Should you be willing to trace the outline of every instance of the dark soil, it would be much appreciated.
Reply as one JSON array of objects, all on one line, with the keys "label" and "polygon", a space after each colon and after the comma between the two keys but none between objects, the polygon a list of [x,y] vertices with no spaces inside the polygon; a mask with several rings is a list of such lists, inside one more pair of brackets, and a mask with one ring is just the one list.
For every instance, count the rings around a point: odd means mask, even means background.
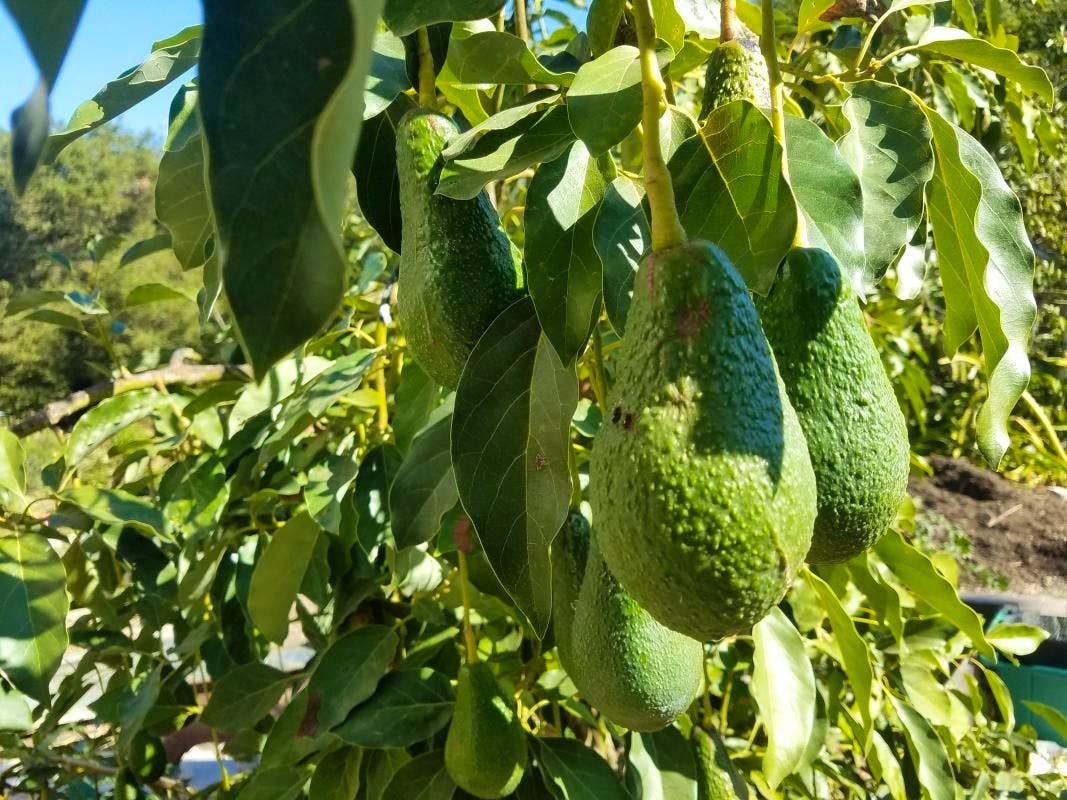
[{"label": "dark soil", "polygon": [[[921,510],[923,526],[935,544],[953,549],[961,531],[969,541],[970,552],[964,556],[961,583],[963,589],[984,592],[997,589],[1013,594],[1039,594],[1067,598],[1067,490],[1046,487],[1030,488],[1014,484],[997,474],[961,460],[934,456],[929,459],[936,473],[929,478],[911,480],[909,490]],[[994,586],[995,575],[1007,580],[1007,586]]]}]

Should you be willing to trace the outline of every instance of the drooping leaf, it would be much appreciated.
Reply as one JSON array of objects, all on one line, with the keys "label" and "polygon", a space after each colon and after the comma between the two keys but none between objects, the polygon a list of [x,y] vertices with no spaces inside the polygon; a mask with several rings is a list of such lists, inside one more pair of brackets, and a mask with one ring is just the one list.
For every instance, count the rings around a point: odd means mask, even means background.
[{"label": "drooping leaf", "polygon": [[752,629],[755,646],[751,691],[757,704],[768,735],[768,746],[763,761],[763,773],[769,785],[776,788],[787,776],[806,765],[801,763],[810,739],[815,715],[815,682],[811,664],[805,652],[803,639],[779,608],[775,608]]},{"label": "drooping leaf", "polygon": [[996,468],[1011,441],[1006,426],[1012,410],[1028,383],[1030,372],[1027,350],[1037,306],[1033,295],[1034,253],[1024,229],[1020,202],[1008,186],[990,154],[968,134],[955,127],[930,108],[922,106],[931,127],[938,163],[929,187],[929,212],[945,298],[944,347],[951,356],[977,328],[980,334],[984,364],[988,382],[988,396],[977,418],[978,444],[984,456]]},{"label": "drooping leaf", "polygon": [[43,158],[44,163],[52,163],[60,152],[74,140],[110,121],[171,83],[197,64],[200,53],[202,26],[196,25],[186,28],[171,37],[154,43],[150,53],[143,63],[129,69],[107,84],[92,98],[79,105],[64,129],[48,137]]},{"label": "drooping leaf", "polygon": [[25,495],[26,484],[25,453],[17,436],[7,429],[0,429],[0,506],[9,512],[22,513],[26,506],[27,501]]},{"label": "drooping leaf", "polygon": [[172,244],[170,233],[162,233],[137,242],[130,246],[122,255],[119,262],[119,268],[124,267],[140,259],[171,248]]},{"label": "drooping leaf", "polygon": [[118,489],[108,490],[87,485],[67,490],[60,498],[79,508],[92,518],[109,525],[129,525],[148,535],[170,538],[169,527],[160,509],[148,500]]},{"label": "drooping leaf", "polygon": [[[205,31],[199,68],[201,117],[208,156],[209,191],[216,220],[216,245],[238,336],[258,377],[314,333],[331,317],[340,302],[347,265],[341,249],[340,224],[346,189],[346,176],[355,153],[363,104],[363,88],[382,0],[314,0],[296,8],[282,0],[266,0],[246,9],[222,0],[206,0]],[[276,64],[285,63],[287,80],[276,80]],[[236,84],[243,87],[239,94],[229,89]]]},{"label": "drooping leaf", "polygon": [[419,755],[399,768],[391,779],[382,796],[382,800],[451,800],[456,790],[455,784],[445,768],[444,752],[439,750]]},{"label": "drooping leaf", "polygon": [[875,778],[885,783],[893,800],[908,800],[907,791],[901,766],[896,754],[878,731],[872,731],[871,738],[873,745],[868,756]]},{"label": "drooping leaf", "polygon": [[85,413],[74,426],[66,444],[66,459],[68,467],[73,468],[106,441],[125,428],[152,415],[168,404],[167,396],[155,389],[143,389],[107,398]]},{"label": "drooping leaf", "polygon": [[1032,712],[1037,715],[1047,723],[1055,731],[1057,735],[1063,738],[1067,738],[1067,715],[1058,709],[1043,703],[1032,701],[1024,701],[1024,705]]},{"label": "drooping leaf", "polygon": [[309,700],[318,711],[305,717],[305,726],[311,734],[328,731],[341,723],[352,709],[372,696],[395,656],[399,643],[397,635],[389,628],[377,625],[369,625],[342,635],[323,652],[308,685]]},{"label": "drooping leaf", "polygon": [[452,402],[447,402],[435,410],[426,426],[415,438],[394,479],[390,492],[390,514],[393,533],[398,549],[414,546],[431,540],[438,532],[443,516],[454,507],[459,498],[451,461]]},{"label": "drooping leaf", "polygon": [[455,26],[446,64],[452,74],[460,83],[475,84],[525,84],[534,83],[568,87],[574,79],[576,73],[570,71],[554,72],[542,65],[525,42],[512,34],[491,29],[487,30],[467,24]]},{"label": "drooping leaf", "polygon": [[284,672],[262,663],[252,662],[238,667],[225,674],[215,684],[210,698],[200,717],[202,722],[210,727],[225,731],[238,731],[251,727],[260,721],[274,708],[292,679]]},{"label": "drooping leaf", "polygon": [[85,0],[55,0],[49,3],[41,3],[36,0],[3,0],[6,6],[22,34],[36,63],[39,76],[37,84],[27,101],[12,113],[11,161],[16,192],[20,194],[24,191],[41,157],[49,130],[49,94],[55,83],[85,6]]},{"label": "drooping leaf", "polygon": [[630,763],[640,774],[643,800],[698,800],[697,767],[691,746],[678,728],[671,726],[654,733],[634,733],[628,756]]},{"label": "drooping leaf", "polygon": [[593,231],[594,246],[601,261],[603,272],[603,294],[605,309],[612,326],[621,336],[624,332],[630,304],[634,279],[642,258],[651,249],[651,238],[649,226],[642,204],[642,194],[634,182],[625,176],[618,176],[608,187],[598,209]]},{"label": "drooping leaf", "polygon": [[572,129],[593,155],[600,155],[621,141],[634,129],[641,119],[642,104],[641,72],[638,49],[625,44],[610,50],[594,60],[580,67],[567,95],[567,108]]},{"label": "drooping leaf", "polygon": [[554,787],[556,796],[568,800],[629,800],[629,795],[606,762],[592,749],[573,739],[555,738],[538,739],[541,764],[548,782]]},{"label": "drooping leaf", "polygon": [[849,131],[838,143],[838,147],[859,178],[863,194],[865,270],[868,281],[876,281],[896,262],[921,222],[923,209],[923,190],[933,171],[933,153],[930,142],[930,128],[922,113],[905,90],[888,84],[865,81],[851,85],[851,94],[842,109],[851,126]]},{"label": "drooping leaf", "polygon": [[577,142],[562,156],[540,167],[528,188],[524,259],[528,274],[528,287],[543,331],[564,364],[570,364],[581,352],[599,316],[603,277],[600,259],[594,246],[594,229],[599,205],[615,172],[609,159],[595,159],[581,142]]},{"label": "drooping leaf", "polygon": [[316,540],[320,532],[319,526],[306,512],[302,512],[274,532],[256,564],[252,574],[247,603],[248,611],[253,622],[268,639],[277,643],[284,641],[289,629],[289,613],[311,558]]},{"label": "drooping leaf", "polygon": [[832,141],[813,122],[791,115],[785,115],[785,124],[790,183],[798,208],[806,223],[808,246],[821,248],[831,253],[857,287],[862,288],[865,276],[863,195],[859,179]]},{"label": "drooping leaf", "polygon": [[401,36],[411,34],[419,28],[442,22],[479,20],[493,16],[498,13],[505,4],[505,0],[387,0],[383,17],[385,22],[396,35]]},{"label": "drooping leaf", "polygon": [[361,213],[390,249],[397,253],[401,251],[402,233],[396,151],[396,128],[401,117],[416,104],[408,95],[399,95],[386,109],[364,122],[352,169],[356,184],[357,197]]},{"label": "drooping leaf", "polygon": [[697,136],[683,143],[669,161],[681,221],[690,237],[713,241],[726,253],[752,291],[764,294],[769,290],[780,262],[792,244],[796,223],[796,204],[782,171],[783,150],[775,139],[768,118],[748,101],[736,101],[714,109]]},{"label": "drooping leaf", "polygon": [[390,674],[380,683],[374,696],[354,710],[348,720],[334,730],[335,734],[347,743],[373,748],[393,748],[408,747],[432,736],[446,725],[452,713],[453,695],[449,681],[444,675],[428,668],[414,670],[403,670]]},{"label": "drooping leaf", "polygon": [[69,603],[66,588],[66,575],[62,560],[45,537],[36,534],[0,529],[0,580],[6,588],[0,594],[0,670],[20,692],[46,705],[51,703],[49,683],[59,666],[68,643],[67,622]]},{"label": "drooping leaf", "polygon": [[532,301],[524,297],[502,312],[478,342],[462,374],[455,401],[452,432],[452,457],[460,498],[497,577],[540,636],[546,631],[551,605],[549,545],[566,517],[571,490],[567,461],[569,426],[578,399],[575,373],[564,366],[539,328]]},{"label": "drooping leaf", "polygon": [[943,744],[930,724],[906,702],[891,695],[890,699],[898,717],[913,761],[916,765],[917,775],[923,798],[927,800],[953,800],[956,796],[955,789],[956,783],[951,764]]}]

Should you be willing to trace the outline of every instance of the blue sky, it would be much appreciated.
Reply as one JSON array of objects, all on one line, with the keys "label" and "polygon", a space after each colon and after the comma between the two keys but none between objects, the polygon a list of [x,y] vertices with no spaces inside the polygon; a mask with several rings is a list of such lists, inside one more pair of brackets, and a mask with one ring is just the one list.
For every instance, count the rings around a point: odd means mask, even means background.
[{"label": "blue sky", "polygon": [[[140,63],[149,53],[153,42],[167,37],[190,25],[200,23],[202,14],[201,0],[89,0],[52,95],[51,112],[53,118],[65,123],[79,103],[91,97],[106,83],[128,68]],[[10,114],[30,95],[37,78],[36,67],[4,5],[0,3],[0,108],[0,127],[10,128]],[[118,119],[121,124],[131,131],[150,130],[162,139],[166,126],[170,100],[177,88],[176,84],[135,107]]]}]

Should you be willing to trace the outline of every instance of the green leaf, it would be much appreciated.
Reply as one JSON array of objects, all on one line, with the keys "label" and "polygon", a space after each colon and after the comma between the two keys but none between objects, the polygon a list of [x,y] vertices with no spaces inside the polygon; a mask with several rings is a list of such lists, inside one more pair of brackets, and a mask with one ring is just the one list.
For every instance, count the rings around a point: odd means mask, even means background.
[{"label": "green leaf", "polygon": [[865,269],[867,281],[876,281],[898,260],[921,222],[923,209],[923,190],[933,171],[933,153],[930,143],[930,127],[909,93],[899,87],[872,81],[865,81],[851,85],[851,94],[841,109],[851,126],[849,131],[838,143],[838,147],[859,178],[863,194]]},{"label": "green leaf", "polygon": [[307,513],[303,512],[294,517],[271,535],[269,542],[257,561],[251,579],[247,602],[248,611],[252,621],[269,640],[278,643],[283,642],[289,630],[289,613],[311,558],[320,528]]},{"label": "green leaf", "polygon": [[85,0],[55,0],[49,3],[42,3],[37,0],[3,0],[18,27],[37,65],[39,78],[33,93],[12,115],[11,160],[16,194],[22,194],[40,159],[48,137],[49,119],[49,93],[54,85],[85,6]]},{"label": "green leaf", "polygon": [[815,682],[811,664],[804,649],[804,640],[779,608],[774,608],[753,628],[754,650],[751,692],[757,704],[767,732],[768,746],[763,761],[763,772],[769,785],[776,788],[788,775],[805,766],[801,762],[810,739],[815,717]]},{"label": "green leaf", "polygon": [[541,762],[547,780],[554,789],[554,793],[563,800],[629,800],[629,795],[616,778],[612,769],[594,750],[573,739],[555,738],[539,739]]},{"label": "green leaf", "polygon": [[[347,265],[339,237],[349,169],[358,140],[363,88],[382,0],[310,0],[296,9],[281,0],[259,2],[250,10],[222,0],[206,0],[205,33],[199,66],[201,119],[205,135],[211,203],[216,219],[216,245],[237,334],[258,378],[330,320],[341,301]],[[277,64],[284,63],[287,80],[277,80]]]},{"label": "green leaf", "polygon": [[369,700],[355,709],[350,718],[333,732],[347,743],[374,748],[393,748],[408,747],[432,736],[446,725],[452,713],[453,696],[449,680],[443,675],[428,668],[416,670],[404,670],[390,674],[381,682],[375,695]]},{"label": "green leaf", "polygon": [[81,486],[67,491],[61,496],[62,500],[76,506],[93,518],[107,525],[129,525],[148,535],[155,535],[164,538],[170,538],[169,528],[161,510],[151,502],[119,489],[110,490],[100,489],[90,486]]},{"label": "green leaf", "polygon": [[406,53],[402,40],[387,30],[377,31],[373,43],[373,52],[365,84],[363,118],[367,119],[384,111],[399,95],[410,87],[406,66]]},{"label": "green leaf", "polygon": [[565,519],[569,505],[571,485],[567,459],[570,421],[577,404],[577,381],[574,372],[564,366],[540,330],[531,300],[524,297],[502,312],[478,342],[462,374],[455,401],[452,432],[452,458],[460,497],[494,572],[539,636],[545,633],[551,609],[549,545]]},{"label": "green leaf", "polygon": [[0,686],[0,731],[4,732],[25,733],[31,732],[34,727],[33,720],[27,698],[20,692],[14,689],[8,690]]},{"label": "green leaf", "polygon": [[952,800],[956,797],[955,790],[956,781],[944,745],[928,722],[906,702],[890,694],[890,699],[900,721],[912,759],[916,766],[917,776],[923,797],[927,800]]},{"label": "green leaf", "polygon": [[15,688],[46,706],[51,703],[50,681],[60,664],[68,642],[66,618],[69,608],[63,562],[46,539],[39,535],[7,530],[0,532],[0,638],[0,669]]},{"label": "green leaf", "polygon": [[262,663],[254,662],[239,666],[223,675],[215,684],[209,701],[199,718],[205,725],[223,731],[238,731],[252,727],[269,714],[277,704],[285,690],[292,680],[286,673]]},{"label": "green leaf", "polygon": [[63,313],[50,309],[44,308],[36,311],[23,318],[29,321],[35,321],[53,325],[80,334],[85,334],[85,329],[82,323],[79,319],[68,314]]},{"label": "green leaf", "polygon": [[769,290],[781,260],[792,245],[796,222],[796,204],[782,171],[782,148],[774,138],[770,123],[761,111],[746,101],[737,101],[714,109],[697,136],[683,143],[669,161],[681,221],[690,237],[714,242],[723,249],[752,291],[764,294]]},{"label": "green leaf", "polygon": [[272,726],[263,747],[260,770],[291,765],[328,746],[336,744],[337,740],[329,734],[320,734],[315,736],[305,735],[305,720],[310,709],[309,696],[306,690],[297,692],[279,716]]},{"label": "green leaf", "polygon": [[1042,718],[1056,733],[1061,738],[1067,739],[1067,715],[1058,709],[1039,702],[1031,701],[1024,701],[1024,705],[1032,712]]},{"label": "green leaf", "polygon": [[66,301],[66,295],[63,291],[53,290],[30,289],[18,293],[9,300],[5,308],[5,316],[9,317],[44,306]]},{"label": "green leaf", "polygon": [[1010,691],[1001,677],[992,669],[988,668],[976,659],[975,663],[981,671],[992,696],[1005,730],[1013,731],[1016,725],[1014,703]]},{"label": "green leaf", "polygon": [[698,800],[697,767],[690,744],[676,727],[668,727],[655,733],[633,733],[631,747],[628,755],[630,763],[641,777],[642,800]]},{"label": "green leaf", "polygon": [[397,448],[403,453],[407,453],[413,440],[426,424],[429,416],[439,403],[441,389],[415,361],[409,361],[404,364],[404,368],[396,391],[395,404],[396,408],[391,420],[394,438]]},{"label": "green leaf", "polygon": [[875,778],[886,784],[893,800],[908,800],[906,787],[902,769],[895,753],[878,731],[872,731],[871,738],[873,745],[868,757],[870,761],[872,772]]},{"label": "green leaf", "polygon": [[66,459],[68,468],[76,467],[83,459],[116,434],[133,424],[147,418],[168,405],[168,397],[155,389],[143,389],[105,399],[85,413],[74,426],[66,444]]},{"label": "green leaf", "polygon": [[985,40],[976,38],[958,28],[935,26],[925,32],[915,47],[918,51],[951,57],[980,68],[988,69],[1020,85],[1027,93],[1036,95],[1052,106],[1054,99],[1054,90],[1051,82],[1042,68],[1022,63],[1016,52],[996,46]]},{"label": "green leaf", "polygon": [[365,794],[361,795],[357,800],[384,800],[384,792],[395,773],[411,758],[405,750],[392,748],[367,752],[364,761],[362,780]]},{"label": "green leaf", "polygon": [[383,16],[385,22],[396,35],[403,36],[413,33],[419,28],[441,22],[478,20],[496,15],[505,4],[505,0],[387,0]]},{"label": "green leaf", "polygon": [[401,117],[416,104],[408,95],[399,95],[386,109],[364,122],[352,169],[355,178],[357,195],[360,211],[390,249],[397,253],[401,252],[402,232],[396,152],[396,128]]},{"label": "green leaf", "polygon": [[399,768],[391,779],[382,796],[382,800],[451,800],[456,790],[456,785],[446,770],[443,750],[421,754]]},{"label": "green leaf", "polygon": [[922,106],[931,126],[937,158],[936,169],[929,188],[928,206],[945,298],[944,338],[946,352],[951,356],[977,328],[980,335],[989,394],[977,417],[978,443],[983,455],[996,468],[1010,443],[1007,424],[1011,411],[1027,385],[1030,373],[1027,349],[1037,308],[1033,293],[1034,253],[1025,231],[1019,200],[1007,185],[992,157],[978,142],[928,107]]},{"label": "green leaf", "polygon": [[187,537],[199,534],[207,535],[216,530],[230,496],[231,485],[223,463],[216,458],[202,457],[198,459],[189,459],[175,463],[160,482],[159,493],[164,515],[174,529],[182,532]]},{"label": "green leaf", "polygon": [[554,72],[542,65],[524,41],[512,34],[493,30],[480,30],[474,25],[456,25],[453,30],[453,36],[449,49],[446,66],[458,82],[469,84],[528,84],[533,83],[560,86],[569,86],[576,76],[574,72]]},{"label": "green leaf", "polygon": [[27,500],[25,496],[26,479],[25,462],[25,453],[17,436],[7,429],[0,429],[0,506],[9,512],[20,513],[26,508]]},{"label": "green leaf", "polygon": [[488,182],[507,178],[538,163],[555,159],[574,142],[574,134],[569,123],[566,108],[558,105],[550,107],[541,115],[529,115],[504,129],[492,130],[473,141],[469,148],[462,151],[450,150],[445,153],[455,153],[444,165],[436,193],[458,199],[469,199],[477,196]]},{"label": "green leaf", "polygon": [[867,644],[857,630],[854,623],[830,585],[809,570],[804,570],[804,577],[816,591],[829,619],[836,643],[841,653],[841,661],[850,685],[863,722],[864,734],[869,735],[873,727],[871,709],[874,675]]},{"label": "green leaf", "polygon": [[790,183],[798,208],[806,222],[808,245],[824,249],[832,254],[855,286],[862,288],[865,269],[863,196],[859,178],[834,144],[817,125],[803,118],[785,115],[785,124]]},{"label": "green leaf", "polygon": [[287,399],[300,387],[309,383],[332,364],[330,360],[316,356],[301,357],[297,356],[274,366],[260,382],[246,384],[230,412],[228,419],[228,430],[231,437],[237,435],[252,418]]},{"label": "green leaf", "polygon": [[620,175],[608,187],[598,209],[593,231],[594,246],[602,263],[604,304],[610,323],[617,333],[624,334],[635,276],[642,258],[651,248],[650,228],[642,205],[642,192],[632,180]]},{"label": "green leaf", "polygon": [[319,761],[315,768],[308,790],[308,800],[352,800],[357,797],[360,788],[361,770],[364,750],[356,747],[343,747],[328,754]]},{"label": "green leaf", "polygon": [[427,425],[415,438],[393,481],[389,498],[392,529],[397,548],[401,549],[430,541],[438,532],[443,516],[454,507],[459,497],[451,461],[450,442],[452,419],[452,402],[448,401],[435,411]]},{"label": "green leaf", "polygon": [[642,111],[641,69],[638,49],[627,44],[613,49],[580,67],[567,95],[567,108],[572,129],[593,155],[600,155],[624,139],[640,123]]},{"label": "green leaf", "polygon": [[604,197],[614,169],[609,158],[594,159],[582,142],[576,142],[567,153],[539,168],[529,186],[526,201],[526,229],[524,259],[528,274],[527,285],[543,331],[564,364],[571,364],[582,351],[599,316],[603,279],[601,263],[594,246],[593,236],[599,201]]},{"label": "green leaf", "polygon": [[590,49],[594,55],[598,56],[605,53],[613,47],[618,29],[625,7],[625,0],[593,0],[588,11],[586,26]]},{"label": "green leaf", "polygon": [[161,687],[161,676],[163,665],[159,664],[149,672],[138,675],[132,685],[136,687],[132,693],[125,696],[119,704],[119,718],[117,743],[119,751],[126,759],[130,758],[136,736],[144,727],[149,716],[159,699]]},{"label": "green leaf", "polygon": [[399,645],[399,639],[392,629],[377,625],[368,625],[341,636],[323,652],[308,685],[309,702],[317,710],[305,717],[305,727],[309,734],[330,730],[342,722],[352,709],[372,696],[393,660]]},{"label": "green leaf", "polygon": [[307,779],[306,770],[302,767],[274,767],[256,769],[240,791],[240,800],[294,800],[301,795],[302,789]]},{"label": "green leaf", "polygon": [[168,249],[172,248],[172,241],[169,233],[163,233],[137,242],[128,248],[120,258],[119,267],[124,267],[143,258]]},{"label": "green leaf", "polygon": [[932,725],[940,727],[948,727],[951,722],[952,708],[948,693],[940,681],[934,667],[929,662],[924,653],[910,652],[901,657],[900,668],[901,681],[908,699],[912,706]]},{"label": "green leaf", "polygon": [[1021,623],[1001,623],[986,632],[986,638],[997,649],[1010,655],[1017,656],[1028,655],[1036,651],[1041,644],[1050,637],[1049,632],[1038,627]]},{"label": "green leaf", "polygon": [[875,548],[889,568],[907,589],[938,612],[965,634],[980,653],[990,659],[995,659],[995,651],[985,636],[981,619],[975,611],[961,601],[954,586],[939,573],[927,556],[910,545],[895,531],[890,531],[880,539]]},{"label": "green leaf", "polygon": [[811,31],[831,28],[830,24],[821,20],[820,16],[834,5],[834,0],[802,0],[798,11],[797,30],[796,37]]},{"label": "green leaf", "polygon": [[180,291],[164,284],[158,283],[148,283],[136,287],[127,294],[124,304],[124,309],[154,303],[180,300],[188,302],[196,302],[191,298]]}]

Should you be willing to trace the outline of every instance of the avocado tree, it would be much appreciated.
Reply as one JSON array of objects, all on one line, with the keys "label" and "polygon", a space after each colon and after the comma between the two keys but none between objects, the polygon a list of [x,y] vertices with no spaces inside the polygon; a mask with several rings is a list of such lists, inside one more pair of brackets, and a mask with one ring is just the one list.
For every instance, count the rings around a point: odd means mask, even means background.
[{"label": "avocado tree", "polygon": [[[980,21],[969,0],[877,2],[598,0],[583,4],[489,0],[204,0],[204,22],[154,44],[144,64],[119,76],[50,133],[48,97],[85,2],[5,2],[40,66],[41,83],[13,118],[12,154],[16,189],[83,136],[158,90],[174,92],[155,196],[160,235],[135,245],[122,262],[166,249],[203,280],[196,301],[208,343],[146,373],[109,363],[110,378],[0,430],[0,733],[3,791],[45,797],[446,798],[609,799],[1058,797],[1064,781],[1032,769],[1036,732],[1017,723],[1010,695],[991,665],[1039,646],[1043,631],[985,622],[957,596],[955,564],[908,543],[906,430],[858,303],[887,274],[903,295],[936,278],[945,292],[944,348],[950,354],[978,334],[987,388],[973,433],[993,466],[1006,452],[1009,414],[1027,385],[1034,259],[1018,202],[979,139],[990,102],[1051,122],[1052,85],[1041,70],[1021,62],[994,0]],[[90,290],[16,295],[5,312],[90,336],[111,355],[127,309],[148,303],[193,301],[171,286],[147,282],[110,309]],[[220,779],[195,791],[173,764],[196,743],[214,748]],[[1035,707],[1053,726],[1067,727],[1054,708]]]}]

